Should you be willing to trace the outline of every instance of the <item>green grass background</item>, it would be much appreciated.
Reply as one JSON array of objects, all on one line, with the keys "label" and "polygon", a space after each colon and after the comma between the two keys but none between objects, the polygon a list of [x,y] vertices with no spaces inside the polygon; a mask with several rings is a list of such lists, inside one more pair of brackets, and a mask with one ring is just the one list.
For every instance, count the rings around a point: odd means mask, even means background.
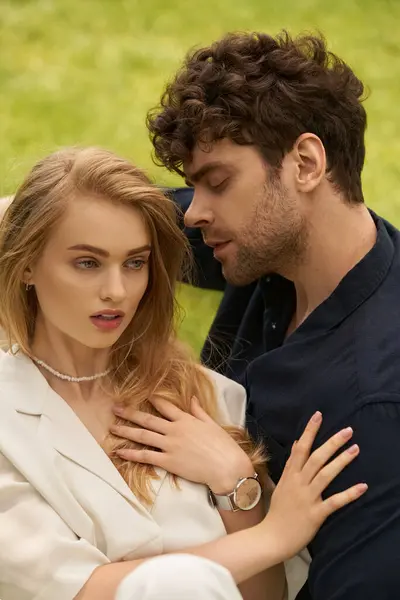
[{"label": "green grass background", "polygon": [[[60,146],[71,144],[96,144],[112,149],[144,167],[160,183],[177,185],[179,179],[153,165],[144,121],[147,110],[157,103],[165,82],[169,79],[190,47],[206,44],[226,32],[234,30],[261,30],[274,33],[285,27],[292,33],[320,30],[326,35],[332,50],[337,52],[352,66],[365,82],[370,92],[366,105],[368,113],[367,160],[364,175],[364,186],[367,204],[400,226],[400,0],[288,0],[280,2],[273,0],[97,0],[0,0],[0,196],[12,193],[24,175],[36,160]],[[184,287],[179,295],[187,315],[182,326],[182,335],[198,351],[219,301],[219,295]]]}]

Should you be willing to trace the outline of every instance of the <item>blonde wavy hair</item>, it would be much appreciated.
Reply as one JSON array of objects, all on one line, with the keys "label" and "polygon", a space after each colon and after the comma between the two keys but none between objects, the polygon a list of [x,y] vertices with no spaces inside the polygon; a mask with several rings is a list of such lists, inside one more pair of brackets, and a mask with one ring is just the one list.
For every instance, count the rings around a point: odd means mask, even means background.
[{"label": "blonde wavy hair", "polygon": [[[23,280],[26,269],[38,260],[53,230],[69,204],[77,194],[88,194],[131,207],[140,212],[150,232],[152,248],[150,256],[149,281],[146,292],[132,321],[111,349],[110,356],[110,380],[118,400],[146,412],[157,414],[149,399],[156,395],[165,398],[186,412],[190,412],[191,399],[194,395],[208,414],[218,421],[217,405],[214,386],[206,370],[199,365],[188,350],[177,338],[179,310],[175,296],[176,286],[189,259],[190,252],[186,238],[177,223],[176,208],[160,189],[153,185],[143,171],[110,152],[95,148],[70,148],[53,153],[35,165],[18,190],[0,225],[0,326],[4,329],[9,349],[16,343],[20,351],[30,356],[38,305],[34,288],[27,292]],[[124,461],[115,454],[117,449],[136,447],[134,443],[120,439],[110,434],[106,440],[104,448],[132,491],[144,502],[151,503],[151,480],[159,477],[152,466]],[[253,443],[244,429],[233,427],[225,427],[250,457],[256,470],[262,469],[265,459],[262,448]]]}]

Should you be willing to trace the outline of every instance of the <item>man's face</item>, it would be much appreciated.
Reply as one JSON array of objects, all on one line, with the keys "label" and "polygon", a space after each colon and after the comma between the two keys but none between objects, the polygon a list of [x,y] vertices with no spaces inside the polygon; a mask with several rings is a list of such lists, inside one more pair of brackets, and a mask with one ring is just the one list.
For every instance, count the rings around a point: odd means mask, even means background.
[{"label": "man's face", "polygon": [[242,146],[225,139],[213,144],[211,148],[195,147],[191,162],[184,165],[187,182],[194,187],[194,197],[185,217],[187,227],[201,228],[203,237],[207,244],[214,247],[214,257],[221,262],[223,273],[227,281],[235,285],[245,285],[269,273],[285,273],[301,260],[307,244],[307,226],[294,191],[290,189],[290,179],[285,172],[285,164],[278,173],[269,168],[254,146]]}]

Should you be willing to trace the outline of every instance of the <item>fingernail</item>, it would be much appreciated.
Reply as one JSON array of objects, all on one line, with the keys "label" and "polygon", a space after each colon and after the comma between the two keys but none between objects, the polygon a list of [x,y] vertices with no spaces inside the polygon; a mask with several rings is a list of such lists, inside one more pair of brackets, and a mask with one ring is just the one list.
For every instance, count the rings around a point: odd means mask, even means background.
[{"label": "fingernail", "polygon": [[122,450],[117,450],[116,453],[120,458],[127,458],[127,454],[126,451]]},{"label": "fingernail", "polygon": [[312,420],[315,423],[320,423],[322,419],[322,413],[319,411],[318,411],[313,415]]},{"label": "fingernail", "polygon": [[113,412],[118,415],[122,415],[124,411],[124,407],[121,405],[115,405],[113,408]]},{"label": "fingernail", "polygon": [[345,439],[350,438],[353,432],[353,429],[350,427],[346,427],[348,428],[343,429],[340,433],[341,436]]},{"label": "fingernail", "polygon": [[357,491],[361,494],[365,492],[368,488],[368,485],[365,483],[359,483],[361,484],[357,484]]},{"label": "fingernail", "polygon": [[359,446],[356,444],[355,444],[348,448],[347,452],[350,454],[354,454],[358,452],[359,450]]}]

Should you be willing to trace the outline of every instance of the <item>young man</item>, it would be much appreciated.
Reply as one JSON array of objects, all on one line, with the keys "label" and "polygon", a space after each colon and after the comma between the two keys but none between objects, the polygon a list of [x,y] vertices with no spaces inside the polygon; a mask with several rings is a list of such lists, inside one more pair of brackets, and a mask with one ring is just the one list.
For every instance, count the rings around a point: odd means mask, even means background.
[{"label": "young man", "polygon": [[[275,38],[262,34],[228,35],[211,46],[192,53],[167,89],[160,106],[148,119],[157,160],[171,170],[180,173],[194,190],[175,194],[186,210],[185,223],[200,266],[200,284],[221,288],[221,275],[212,256],[219,262],[228,285],[203,352],[203,361],[245,384],[248,394],[248,425],[252,433],[265,439],[271,457],[270,472],[277,482],[291,448],[312,412],[319,409],[325,417],[318,444],[339,428],[351,426],[362,453],[330,487],[329,494],[364,480],[370,489],[364,497],[329,519],[309,547],[312,560],[308,581],[297,598],[304,600],[392,600],[400,595],[400,355],[400,232],[364,206],[361,178],[365,149],[366,114],[362,104],[363,85],[344,62],[327,51],[324,40],[318,37],[292,38],[285,34]],[[211,249],[207,253],[199,235]]]}]

